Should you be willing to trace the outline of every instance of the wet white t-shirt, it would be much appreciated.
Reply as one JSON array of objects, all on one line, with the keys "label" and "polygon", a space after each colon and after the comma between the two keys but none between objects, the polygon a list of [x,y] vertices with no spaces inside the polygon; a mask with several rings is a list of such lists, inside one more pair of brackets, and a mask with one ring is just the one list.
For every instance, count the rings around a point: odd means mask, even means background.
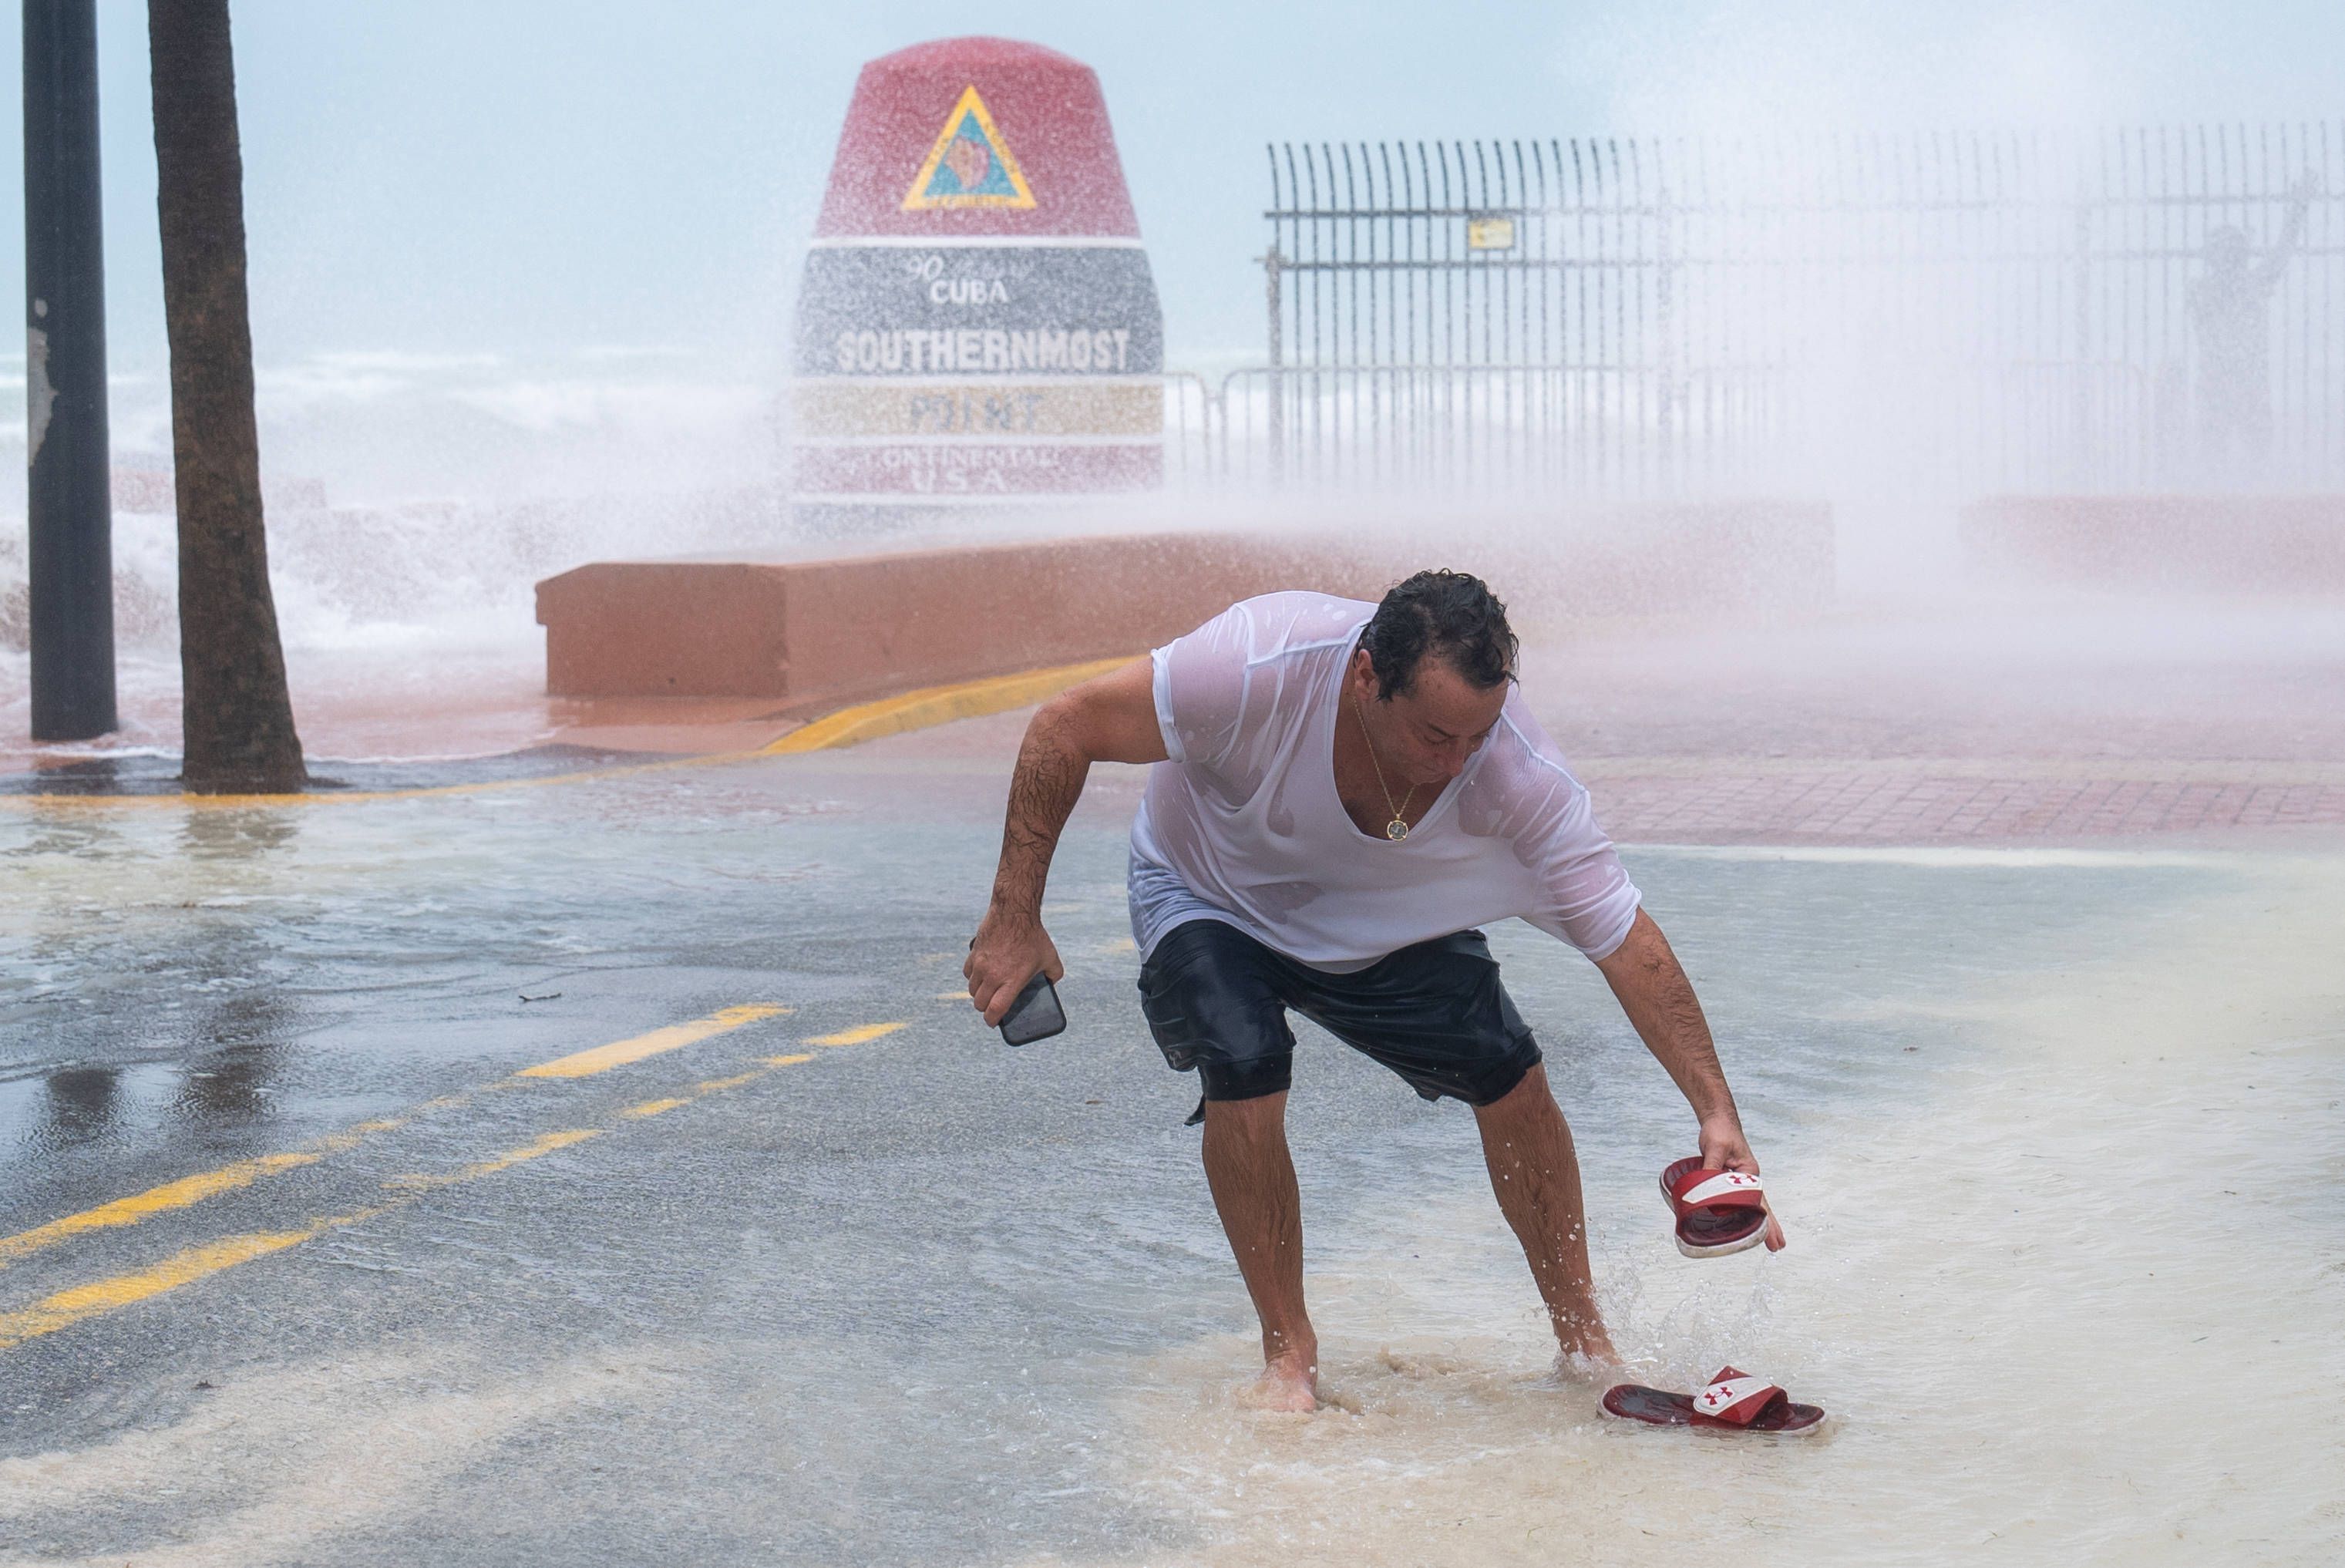
[{"label": "wet white t-shirt", "polygon": [[1333,776],[1334,728],[1349,658],[1374,605],[1309,592],[1281,592],[1244,601],[1152,654],[1155,709],[1170,760],[1155,764],[1132,828],[1129,886],[1133,936],[1144,954],[1175,926],[1198,917],[1224,921],[1295,961],[1335,972],[1357,970],[1402,947],[1508,917],[1522,918],[1597,959],[1609,955],[1628,934],[1640,898],[1555,746],[1511,689],[1497,727],[1404,840],[1364,834],[1342,808]]}]

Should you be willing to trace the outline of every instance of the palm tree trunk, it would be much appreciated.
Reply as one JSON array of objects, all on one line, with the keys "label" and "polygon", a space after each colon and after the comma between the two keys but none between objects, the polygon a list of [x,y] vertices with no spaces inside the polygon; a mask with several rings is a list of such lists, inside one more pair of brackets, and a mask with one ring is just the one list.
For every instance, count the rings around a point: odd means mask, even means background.
[{"label": "palm tree trunk", "polygon": [[254,402],[239,147],[228,0],[149,0],[149,31],[166,318],[169,346],[178,540],[185,785],[200,793],[296,790],[306,783],[306,770],[292,716],[267,564]]}]

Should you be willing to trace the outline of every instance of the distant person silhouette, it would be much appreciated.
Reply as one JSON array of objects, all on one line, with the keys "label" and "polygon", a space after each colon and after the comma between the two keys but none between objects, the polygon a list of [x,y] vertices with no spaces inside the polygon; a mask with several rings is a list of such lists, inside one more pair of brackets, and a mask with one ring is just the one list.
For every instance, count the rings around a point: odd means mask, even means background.
[{"label": "distant person silhouette", "polygon": [[2234,225],[2218,228],[2208,236],[2203,253],[2204,270],[2189,284],[2188,301],[2197,343],[2196,408],[2200,466],[2209,475],[2237,474],[2269,457],[2273,430],[2269,360],[2269,303],[2301,239],[2315,181],[2306,174],[2290,189],[2290,208],[2279,239],[2259,257],[2246,232]]}]

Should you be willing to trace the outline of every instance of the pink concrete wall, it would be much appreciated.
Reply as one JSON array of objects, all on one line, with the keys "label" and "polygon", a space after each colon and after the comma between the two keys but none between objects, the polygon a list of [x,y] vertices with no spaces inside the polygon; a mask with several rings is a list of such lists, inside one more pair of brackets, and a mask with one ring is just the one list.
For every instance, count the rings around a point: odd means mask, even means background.
[{"label": "pink concrete wall", "polygon": [[2250,496],[2139,495],[1990,498],[1964,508],[1961,520],[1962,545],[1974,569],[1984,574],[2096,585],[2332,592],[2345,589],[2345,495]]},{"label": "pink concrete wall", "polygon": [[1811,608],[1829,601],[1833,582],[1830,510],[1819,504],[1761,503],[1611,510],[1571,518],[1525,516],[1478,535],[1436,518],[1421,529],[1366,536],[1335,531],[1308,537],[1200,534],[1108,536],[898,553],[814,562],[605,563],[581,567],[537,585],[537,619],[547,630],[547,692],[561,697],[755,697],[806,711],[931,685],[1138,653],[1188,630],[1238,599],[1284,588],[1309,588],[1376,599],[1396,580],[1427,565],[1452,565],[1487,575],[1526,629],[1599,615]]},{"label": "pink concrete wall", "polygon": [[537,620],[547,628],[548,694],[558,696],[758,696],[777,698],[777,707],[818,707],[936,684],[1141,652],[1189,629],[1241,597],[1301,585],[1379,596],[1385,585],[1329,557],[1232,538],[1201,535],[1112,537],[937,550],[797,564],[617,563],[584,566],[539,584]]}]

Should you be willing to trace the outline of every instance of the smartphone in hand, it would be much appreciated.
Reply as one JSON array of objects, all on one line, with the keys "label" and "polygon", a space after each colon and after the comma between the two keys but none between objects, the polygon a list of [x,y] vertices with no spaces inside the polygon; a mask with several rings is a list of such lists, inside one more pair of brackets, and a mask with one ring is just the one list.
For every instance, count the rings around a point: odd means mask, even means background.
[{"label": "smartphone in hand", "polygon": [[1006,1044],[1019,1046],[1058,1034],[1066,1028],[1066,1018],[1053,985],[1046,974],[1039,972],[1024,985],[999,1026]]}]

